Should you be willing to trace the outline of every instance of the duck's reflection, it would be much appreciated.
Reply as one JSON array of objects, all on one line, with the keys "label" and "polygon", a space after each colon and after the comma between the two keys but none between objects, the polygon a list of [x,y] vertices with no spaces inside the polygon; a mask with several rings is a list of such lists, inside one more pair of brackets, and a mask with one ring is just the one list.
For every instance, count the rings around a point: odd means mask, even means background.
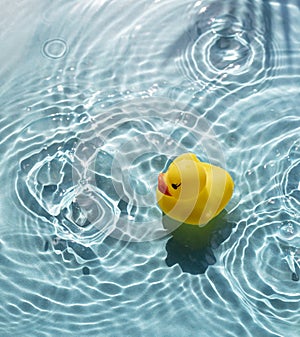
[{"label": "duck's reflection", "polygon": [[171,237],[166,245],[167,255],[166,262],[169,267],[177,264],[181,267],[182,271],[192,274],[200,274],[205,272],[209,265],[213,265],[216,261],[213,250],[221,244],[230,234],[234,224],[229,221],[226,210],[224,210],[215,218],[206,225],[202,227],[186,224],[181,224],[165,215],[163,217],[163,224],[166,229],[177,228],[171,233]]}]

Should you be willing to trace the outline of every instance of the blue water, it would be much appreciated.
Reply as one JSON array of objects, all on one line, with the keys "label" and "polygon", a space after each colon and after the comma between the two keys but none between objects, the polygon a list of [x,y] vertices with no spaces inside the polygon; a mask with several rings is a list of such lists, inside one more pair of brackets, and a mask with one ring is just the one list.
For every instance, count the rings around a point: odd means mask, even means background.
[{"label": "blue water", "polygon": [[[1,102],[0,123],[0,220],[0,336],[44,337],[49,336],[146,337],[231,336],[298,337],[300,332],[300,136],[300,104],[299,1],[259,0],[211,1],[161,0],[149,1],[107,1],[103,0],[67,1],[20,0],[12,3],[4,0],[0,24],[0,98]],[[208,226],[201,229],[180,227],[161,215],[155,200],[157,176],[175,156],[188,151],[195,152],[201,159],[226,168],[235,180],[234,196],[224,212]]]}]

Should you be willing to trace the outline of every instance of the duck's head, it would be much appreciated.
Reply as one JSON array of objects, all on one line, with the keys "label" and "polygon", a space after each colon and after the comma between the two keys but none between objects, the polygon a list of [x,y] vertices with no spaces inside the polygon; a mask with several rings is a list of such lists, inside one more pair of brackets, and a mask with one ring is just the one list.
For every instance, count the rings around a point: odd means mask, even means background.
[{"label": "duck's head", "polygon": [[176,214],[178,213],[186,212],[186,216],[188,217],[198,199],[199,195],[206,184],[206,173],[195,154],[187,153],[176,158],[170,165],[168,169],[165,173],[160,173],[158,177],[157,198],[160,207],[165,213],[170,214],[173,218],[177,218]]},{"label": "duck's head", "polygon": [[192,192],[197,192],[198,193],[205,184],[206,180],[206,175],[204,169],[199,165],[199,161],[197,157],[193,154],[188,153],[180,156],[175,159],[170,165],[168,169],[165,173],[160,173],[158,177],[158,191],[166,197],[177,199],[181,198],[190,199],[193,197]]}]

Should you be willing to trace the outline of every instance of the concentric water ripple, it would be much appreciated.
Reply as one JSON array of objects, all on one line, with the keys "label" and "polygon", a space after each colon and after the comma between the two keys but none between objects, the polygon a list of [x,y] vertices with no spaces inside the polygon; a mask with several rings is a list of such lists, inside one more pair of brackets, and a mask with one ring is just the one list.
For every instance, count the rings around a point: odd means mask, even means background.
[{"label": "concentric water ripple", "polygon": [[196,3],[193,9],[195,13],[194,18],[195,22],[194,27],[188,34],[190,40],[186,47],[182,52],[180,59],[179,68],[193,83],[197,83],[199,88],[208,86],[211,90],[217,87],[227,88],[225,90],[234,90],[242,86],[248,86],[257,85],[265,80],[269,71],[270,62],[271,44],[266,42],[269,33],[264,25],[264,18],[259,22],[259,18],[261,14],[258,9],[253,6],[251,18],[247,16],[247,4],[241,4],[241,8],[238,10],[233,9],[229,3],[216,1],[211,1],[205,6],[201,6],[200,2]]},{"label": "concentric water ripple", "polygon": [[187,66],[187,74],[193,81],[202,83],[204,81],[213,85],[218,85],[234,87],[238,87],[242,84],[251,85],[261,81],[265,75],[266,70],[265,66],[266,62],[265,57],[265,53],[262,36],[254,36],[249,37],[242,24],[233,17],[224,16],[222,17],[213,18],[208,30],[200,35],[198,39],[187,49],[183,58],[183,67]]},{"label": "concentric water ripple", "polygon": [[[224,263],[233,289],[243,300],[246,307],[251,310],[262,326],[271,330],[273,320],[277,319],[279,331],[284,335],[287,324],[296,328],[290,330],[296,332],[300,322],[299,309],[300,298],[299,285],[300,238],[299,233],[299,221],[300,215],[298,206],[299,198],[298,192],[299,184],[299,178],[297,172],[299,157],[299,137],[300,123],[298,107],[299,93],[290,89],[288,94],[284,95],[285,87],[277,87],[252,96],[228,107],[235,118],[242,119],[244,123],[237,125],[233,119],[227,120],[227,125],[231,129],[230,136],[234,141],[236,148],[243,149],[243,159],[241,163],[236,162],[237,170],[244,173],[237,176],[236,181],[239,187],[239,192],[243,195],[236,210],[242,219],[238,225],[235,233],[227,243],[228,250],[224,254]],[[216,107],[224,110],[226,104],[224,99],[222,107]],[[222,116],[217,123],[222,124]],[[279,83],[286,83],[283,78]],[[297,83],[297,78],[293,80]]]},{"label": "concentric water ripple", "polygon": [[[162,225],[162,215],[156,204],[155,193],[158,173],[163,170],[170,159],[184,152],[195,152],[204,160],[224,166],[222,150],[209,124],[195,112],[187,107],[182,107],[177,103],[160,99],[143,99],[125,102],[102,111],[98,105],[94,106],[90,112],[81,114],[78,118],[72,118],[67,114],[54,114],[36,121],[26,126],[20,134],[23,144],[30,144],[30,148],[36,148],[23,156],[20,165],[19,177],[16,185],[20,200],[27,210],[45,218],[56,226],[57,235],[63,239],[70,239],[83,245],[99,244],[100,240],[110,235],[124,240],[137,241],[153,240],[169,234]],[[43,140],[42,146],[38,145],[40,136]],[[62,134],[64,141],[58,142]]]}]

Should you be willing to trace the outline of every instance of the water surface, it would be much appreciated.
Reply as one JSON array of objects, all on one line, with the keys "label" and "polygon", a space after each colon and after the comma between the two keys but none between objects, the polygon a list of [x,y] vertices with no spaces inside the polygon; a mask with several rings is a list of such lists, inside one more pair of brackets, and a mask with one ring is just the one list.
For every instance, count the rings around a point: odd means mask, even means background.
[{"label": "water surface", "polygon": [[[282,336],[297,337],[300,330],[300,234],[299,223],[300,185],[299,41],[298,36],[300,5],[298,1],[150,1],[54,1],[43,3],[32,0],[6,4],[1,15],[0,123],[1,183],[0,209],[1,219],[0,241],[1,279],[0,332],[1,336],[139,336]],[[187,151],[195,152],[201,159],[226,168],[234,178],[236,187],[234,196],[223,215],[196,240],[186,246],[176,225],[167,231],[155,200],[157,173],[166,168],[172,157]]]}]

